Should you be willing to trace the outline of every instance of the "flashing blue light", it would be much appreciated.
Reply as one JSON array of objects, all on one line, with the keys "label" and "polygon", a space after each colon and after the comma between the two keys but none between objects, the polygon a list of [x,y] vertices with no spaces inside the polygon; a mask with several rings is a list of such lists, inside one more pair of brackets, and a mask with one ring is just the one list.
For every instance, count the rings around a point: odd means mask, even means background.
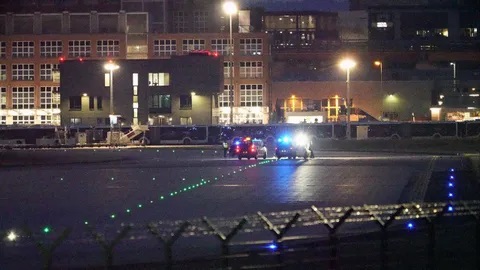
[{"label": "flashing blue light", "polygon": [[453,197],[453,193],[448,193],[448,197],[451,198]]},{"label": "flashing blue light", "polygon": [[448,206],[448,211],[451,212],[453,211],[453,206]]},{"label": "flashing blue light", "polygon": [[453,187],[455,185],[451,182],[449,182],[448,185],[448,187]]},{"label": "flashing blue light", "polygon": [[280,138],[279,137],[278,142],[282,142],[282,138]]},{"label": "flashing blue light", "polygon": [[450,179],[453,180],[454,178],[454,176],[452,175],[450,175]]},{"label": "flashing blue light", "polygon": [[288,141],[289,143],[290,138],[285,136],[284,138],[283,136],[283,141],[287,143]]},{"label": "flashing blue light", "polygon": [[235,144],[235,145],[239,145],[240,143],[240,141],[236,141]]},{"label": "flashing blue light", "polygon": [[412,222],[408,222],[410,223],[407,223],[407,227],[410,231],[411,230],[414,228],[414,224]]},{"label": "flashing blue light", "polygon": [[270,250],[275,250],[279,247],[274,243],[271,244],[267,246]]}]

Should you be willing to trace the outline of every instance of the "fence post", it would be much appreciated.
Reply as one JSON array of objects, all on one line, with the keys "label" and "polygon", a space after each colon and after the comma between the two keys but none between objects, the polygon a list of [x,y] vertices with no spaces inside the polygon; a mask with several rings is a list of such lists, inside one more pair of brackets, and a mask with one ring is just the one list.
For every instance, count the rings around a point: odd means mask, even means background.
[{"label": "fence post", "polygon": [[480,269],[480,216],[475,213],[467,204],[465,201],[462,201],[463,206],[464,206],[475,220],[475,227],[476,245],[475,243],[476,251],[476,268],[479,269]]},{"label": "fence post", "polygon": [[223,262],[223,266],[224,268],[228,268],[229,263],[229,259],[228,257],[230,254],[229,250],[229,246],[228,246],[231,240],[241,229],[247,222],[247,220],[245,216],[228,235],[223,234],[216,226],[207,219],[207,217],[203,217],[202,220],[209,228],[210,230],[214,232],[221,242],[222,248],[222,255],[224,258]]},{"label": "fence post", "polygon": [[329,232],[329,244],[331,249],[330,252],[329,269],[338,269],[337,260],[338,252],[337,247],[338,243],[338,239],[336,234],[341,225],[347,220],[354,211],[352,207],[347,210],[342,216],[336,224],[331,223],[319,209],[313,205],[310,207],[323,223]]},{"label": "fence post", "polygon": [[113,265],[113,251],[115,247],[120,241],[126,237],[131,228],[130,226],[127,226],[122,229],[114,239],[114,240],[109,243],[107,243],[103,236],[96,232],[92,228],[88,226],[87,229],[94,239],[96,241],[101,245],[104,250],[105,254],[105,265],[106,269],[112,269]]},{"label": "fence post", "polygon": [[158,240],[164,245],[164,255],[165,259],[166,269],[172,269],[173,265],[173,254],[172,249],[173,245],[187,228],[190,224],[190,223],[186,221],[176,230],[172,233],[170,238],[166,239],[163,237],[161,235],[152,224],[148,224],[147,227],[148,231]]},{"label": "fence post", "polygon": [[364,205],[365,210],[375,219],[377,225],[379,225],[381,230],[381,244],[380,251],[381,269],[385,270],[388,269],[388,228],[391,225],[398,215],[400,215],[404,209],[404,206],[400,206],[391,216],[390,215],[386,221],[383,221],[380,216],[373,212],[371,210],[367,205]]},{"label": "fence post", "polygon": [[[449,202],[444,205],[441,211],[431,218],[427,216],[423,217],[422,219],[427,223],[428,229],[428,254],[427,269],[432,270],[436,269],[435,253],[436,241],[436,234],[435,221],[444,215],[447,210],[448,212],[448,207],[453,203]],[[416,210],[419,215],[424,215],[422,208],[418,205],[414,205],[414,209]]]},{"label": "fence post", "polygon": [[43,268],[41,268],[46,270],[51,269],[53,262],[53,253],[57,247],[67,239],[70,234],[72,230],[69,228],[65,229],[54,241],[49,247],[45,246],[42,242],[37,240],[34,236],[32,231],[28,228],[24,228],[23,230],[28,237],[32,239],[41,255],[42,255],[43,261]]},{"label": "fence post", "polygon": [[283,263],[283,249],[284,249],[282,241],[283,236],[285,235],[298,220],[300,216],[299,212],[295,214],[292,219],[290,219],[283,229],[279,230],[269,219],[260,212],[257,212],[258,216],[262,219],[267,226],[269,231],[270,231],[274,234],[275,238],[275,242],[278,246],[279,253],[278,254],[278,259],[279,263]]}]

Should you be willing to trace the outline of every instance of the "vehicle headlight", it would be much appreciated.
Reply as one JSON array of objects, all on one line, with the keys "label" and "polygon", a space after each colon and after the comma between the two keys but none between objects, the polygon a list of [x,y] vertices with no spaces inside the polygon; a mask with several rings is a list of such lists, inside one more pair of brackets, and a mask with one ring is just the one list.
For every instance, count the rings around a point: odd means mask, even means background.
[{"label": "vehicle headlight", "polygon": [[295,138],[295,143],[300,146],[303,146],[307,145],[308,141],[308,137],[305,134],[301,133],[299,134],[297,134]]}]

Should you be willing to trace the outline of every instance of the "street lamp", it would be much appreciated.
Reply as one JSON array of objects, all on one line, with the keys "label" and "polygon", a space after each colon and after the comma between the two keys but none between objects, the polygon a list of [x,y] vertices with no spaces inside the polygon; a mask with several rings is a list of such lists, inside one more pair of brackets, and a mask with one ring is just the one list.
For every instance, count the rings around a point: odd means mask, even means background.
[{"label": "street lamp", "polygon": [[356,66],[356,62],[351,59],[346,58],[348,59],[343,59],[340,63],[340,67],[344,70],[346,70],[346,81],[347,91],[346,95],[347,103],[347,118],[346,120],[347,124],[347,128],[346,133],[347,139],[351,139],[351,134],[350,113],[350,69],[351,69]]},{"label": "street lamp", "polygon": [[456,90],[456,63],[454,62],[450,62],[450,65],[453,66],[453,89],[455,93]]},{"label": "street lamp", "polygon": [[108,63],[104,65],[104,68],[110,73],[109,77],[110,93],[110,118],[109,116],[110,122],[110,144],[112,143],[113,131],[113,119],[114,115],[113,98],[113,71],[119,69],[119,66],[114,63],[110,61]]},{"label": "street lamp", "polygon": [[379,66],[380,68],[380,77],[381,87],[381,91],[383,94],[383,64],[382,62],[377,60],[377,61],[374,62],[375,66]]},{"label": "street lamp", "polygon": [[233,99],[234,95],[233,78],[234,74],[233,74],[232,70],[235,65],[233,63],[233,55],[234,49],[233,45],[232,20],[232,16],[238,12],[238,8],[236,3],[232,1],[226,1],[223,5],[223,9],[226,14],[229,15],[229,47],[228,51],[229,53],[229,72],[230,82],[229,86],[230,92],[229,98],[230,108],[230,124],[233,124],[233,106],[234,108]]}]

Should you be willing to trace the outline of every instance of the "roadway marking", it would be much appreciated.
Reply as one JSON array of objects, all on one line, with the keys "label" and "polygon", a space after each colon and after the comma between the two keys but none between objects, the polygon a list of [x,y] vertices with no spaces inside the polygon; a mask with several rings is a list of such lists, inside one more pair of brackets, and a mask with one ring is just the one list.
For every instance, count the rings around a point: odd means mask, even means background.
[{"label": "roadway marking", "polygon": [[417,187],[414,191],[414,201],[418,201],[423,202],[428,188],[436,161],[438,159],[438,155],[431,158],[431,159],[426,170],[422,172],[419,178],[419,184]]}]

